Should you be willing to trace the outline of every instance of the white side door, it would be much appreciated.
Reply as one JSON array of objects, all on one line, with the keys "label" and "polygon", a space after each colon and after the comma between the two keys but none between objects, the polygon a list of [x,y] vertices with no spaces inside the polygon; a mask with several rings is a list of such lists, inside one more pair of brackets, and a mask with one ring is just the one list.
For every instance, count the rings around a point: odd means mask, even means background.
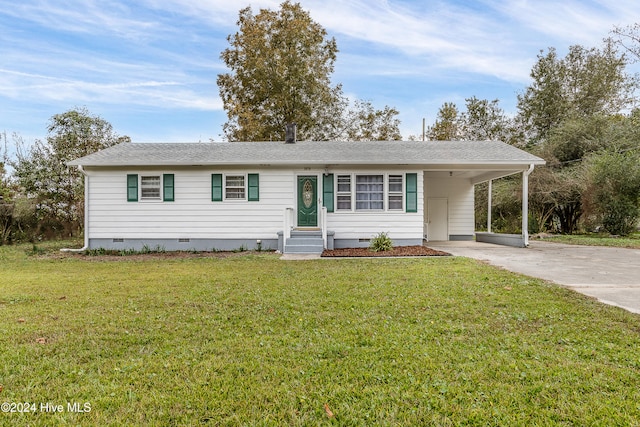
[{"label": "white side door", "polygon": [[448,241],[448,199],[444,198],[428,198],[427,203],[427,241]]}]

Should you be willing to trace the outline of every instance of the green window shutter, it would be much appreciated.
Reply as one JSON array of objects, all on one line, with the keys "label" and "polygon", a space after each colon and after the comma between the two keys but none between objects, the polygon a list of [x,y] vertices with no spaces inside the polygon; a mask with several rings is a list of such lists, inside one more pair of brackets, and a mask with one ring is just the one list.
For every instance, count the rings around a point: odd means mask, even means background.
[{"label": "green window shutter", "polygon": [[334,212],[334,174],[324,174],[323,177],[323,206],[327,208],[327,212]]},{"label": "green window shutter", "polygon": [[248,174],[248,201],[259,201],[259,174]]},{"label": "green window shutter", "polygon": [[127,174],[127,202],[134,202],[138,201],[138,174]]},{"label": "green window shutter", "polygon": [[406,173],[406,212],[418,212],[417,199],[417,173]]},{"label": "green window shutter", "polygon": [[166,202],[174,202],[174,174],[163,174],[163,200]]},{"label": "green window shutter", "polygon": [[222,174],[211,174],[211,188],[212,194],[211,192],[212,201],[223,201]]}]

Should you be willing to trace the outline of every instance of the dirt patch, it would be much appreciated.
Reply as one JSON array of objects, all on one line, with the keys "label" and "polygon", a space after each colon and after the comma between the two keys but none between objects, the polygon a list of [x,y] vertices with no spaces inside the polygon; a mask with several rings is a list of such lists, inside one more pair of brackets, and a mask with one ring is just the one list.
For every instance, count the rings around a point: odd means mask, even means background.
[{"label": "dirt patch", "polygon": [[416,245],[414,246],[399,246],[387,251],[374,252],[367,248],[349,248],[329,250],[324,250],[321,257],[387,257],[410,256],[450,256],[450,253],[435,250],[424,246]]}]

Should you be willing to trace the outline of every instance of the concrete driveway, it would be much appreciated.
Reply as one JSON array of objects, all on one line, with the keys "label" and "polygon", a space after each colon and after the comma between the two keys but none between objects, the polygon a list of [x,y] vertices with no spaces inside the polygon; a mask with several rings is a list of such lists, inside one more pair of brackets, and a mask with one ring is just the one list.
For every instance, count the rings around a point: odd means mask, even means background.
[{"label": "concrete driveway", "polygon": [[529,248],[516,248],[477,242],[440,242],[426,243],[427,247],[448,252],[456,256],[463,256],[485,261],[493,265],[530,276],[545,279],[595,298],[604,303],[620,307],[635,313],[640,313],[640,250],[618,248],[581,246],[535,241],[531,241]]}]

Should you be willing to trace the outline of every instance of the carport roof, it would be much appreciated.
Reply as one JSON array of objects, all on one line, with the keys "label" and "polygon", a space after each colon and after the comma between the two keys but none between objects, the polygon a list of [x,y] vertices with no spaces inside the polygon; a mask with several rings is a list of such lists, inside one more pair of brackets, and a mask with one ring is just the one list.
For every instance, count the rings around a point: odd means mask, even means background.
[{"label": "carport roof", "polygon": [[439,169],[445,166],[465,167],[482,166],[524,166],[545,164],[544,160],[513,146],[497,141],[382,141],[360,142],[328,141],[299,141],[292,144],[277,142],[171,143],[123,143],[69,162],[68,166],[99,167],[137,166],[246,165],[417,165]]}]

